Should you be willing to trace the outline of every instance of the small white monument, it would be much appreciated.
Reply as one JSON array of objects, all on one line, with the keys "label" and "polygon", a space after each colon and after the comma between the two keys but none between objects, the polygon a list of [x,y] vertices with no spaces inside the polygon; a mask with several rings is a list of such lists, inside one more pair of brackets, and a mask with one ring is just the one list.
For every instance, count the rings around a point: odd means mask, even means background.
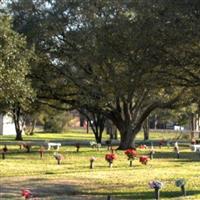
[{"label": "small white monument", "polygon": [[15,125],[11,116],[8,115],[10,114],[0,114],[0,135],[16,135]]}]

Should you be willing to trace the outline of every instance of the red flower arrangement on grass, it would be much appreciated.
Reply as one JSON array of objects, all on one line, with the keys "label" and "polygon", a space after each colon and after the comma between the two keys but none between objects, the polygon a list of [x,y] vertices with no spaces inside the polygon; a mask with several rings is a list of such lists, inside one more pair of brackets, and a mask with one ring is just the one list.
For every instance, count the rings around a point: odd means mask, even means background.
[{"label": "red flower arrangement on grass", "polygon": [[76,152],[79,152],[80,146],[80,144],[78,143],[75,144],[76,150]]},{"label": "red flower arrangement on grass", "polygon": [[5,154],[6,154],[8,150],[7,145],[4,145],[3,149],[2,147],[2,159],[5,159]]},{"label": "red flower arrangement on grass", "polygon": [[142,164],[147,165],[149,159],[148,156],[141,156],[139,159],[139,160],[141,163]]},{"label": "red flower arrangement on grass", "polygon": [[109,167],[112,167],[113,161],[117,158],[116,155],[117,154],[111,153],[105,155],[105,160],[109,163]]},{"label": "red flower arrangement on grass", "polygon": [[132,161],[136,158],[137,154],[136,150],[132,149],[127,149],[124,153],[127,155],[128,159],[129,161],[130,159],[130,167],[132,167]]},{"label": "red flower arrangement on grass", "polygon": [[192,145],[196,144],[196,140],[194,139],[192,139],[191,142]]},{"label": "red flower arrangement on grass", "polygon": [[139,148],[142,149],[147,149],[147,145],[140,145]]},{"label": "red flower arrangement on grass", "polygon": [[30,199],[33,195],[31,191],[28,189],[22,189],[21,191],[21,195],[26,199]]}]

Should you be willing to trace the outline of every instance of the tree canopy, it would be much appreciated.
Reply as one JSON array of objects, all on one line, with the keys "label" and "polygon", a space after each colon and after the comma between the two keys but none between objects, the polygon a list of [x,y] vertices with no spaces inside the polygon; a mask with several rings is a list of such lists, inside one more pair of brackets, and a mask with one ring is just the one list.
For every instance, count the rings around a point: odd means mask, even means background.
[{"label": "tree canopy", "polygon": [[159,1],[147,1],[143,0],[127,1],[96,1],[92,0],[80,1],[54,0],[47,1],[43,0],[31,1],[18,0],[11,4],[11,11],[14,17],[14,26],[17,31],[26,35],[29,43],[36,45],[36,51],[41,59],[39,65],[32,68],[32,79],[38,92],[38,97],[43,100],[47,100],[53,105],[62,104],[63,109],[78,108],[102,114],[113,121],[119,130],[121,135],[120,149],[132,147],[132,143],[146,118],[155,108],[174,108],[185,103],[189,104],[193,98],[189,91],[188,86],[198,88],[200,84],[199,50],[200,32],[199,16],[200,5],[198,0],[190,1],[186,0],[170,1],[163,0]]},{"label": "tree canopy", "polygon": [[[30,71],[29,66],[30,59],[32,58],[33,54],[32,50],[28,50],[27,48],[25,39],[16,32],[12,30],[11,21],[10,17],[1,14],[0,19],[0,97],[1,111],[9,111],[13,116],[14,121],[16,126],[16,131],[20,133],[20,129],[19,120],[20,110],[24,110],[32,100],[34,98],[34,94],[32,89],[30,79],[29,81],[27,77]],[[21,139],[21,134],[19,134],[17,139]]]}]

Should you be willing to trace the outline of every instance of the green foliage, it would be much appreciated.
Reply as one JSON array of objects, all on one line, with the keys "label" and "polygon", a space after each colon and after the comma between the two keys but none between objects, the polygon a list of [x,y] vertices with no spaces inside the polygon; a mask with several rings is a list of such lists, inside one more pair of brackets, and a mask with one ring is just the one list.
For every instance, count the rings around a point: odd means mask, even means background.
[{"label": "green foliage", "polygon": [[198,1],[156,1],[151,0],[131,1],[99,1],[95,0],[77,1],[58,0],[54,1],[29,1],[24,5],[24,0],[20,0],[11,6],[14,17],[15,29],[26,35],[30,43],[35,43],[37,52],[40,58],[40,64],[32,68],[34,86],[38,92],[38,97],[44,101],[50,102],[54,105],[61,105],[62,109],[75,108],[83,108],[87,110],[103,114],[111,119],[120,131],[122,140],[126,143],[124,148],[131,147],[131,144],[143,123],[150,113],[157,108],[174,108],[180,105],[192,103],[193,93],[189,91],[187,84],[198,86],[199,76],[199,35],[200,29],[198,12],[200,5]]},{"label": "green foliage", "polygon": [[62,131],[66,130],[67,126],[67,122],[69,122],[70,118],[69,114],[66,112],[62,112],[54,111],[53,113],[52,111],[50,115],[49,113],[47,117],[47,115],[43,118],[44,122],[44,131],[53,132],[64,132]]},{"label": "green foliage", "polygon": [[1,111],[10,112],[12,115],[15,124],[16,134],[17,132],[16,139],[18,140],[22,140],[22,123],[19,122],[22,121],[22,113],[26,111],[30,108],[30,104],[33,102],[35,95],[31,85],[30,79],[27,78],[30,76],[30,72],[29,63],[33,60],[34,56],[33,49],[29,50],[27,47],[26,39],[20,35],[12,29],[12,23],[11,18],[5,15],[0,15],[0,99]]},{"label": "green foliage", "polygon": [[10,109],[16,105],[14,104],[19,104],[25,107],[27,104],[27,99],[32,100],[34,96],[33,90],[31,88],[31,82],[27,78],[29,72],[29,64],[30,60],[33,56],[33,51],[27,49],[25,39],[17,33],[12,30],[11,23],[12,23],[10,18],[6,16],[0,16],[0,99],[1,103]]}]

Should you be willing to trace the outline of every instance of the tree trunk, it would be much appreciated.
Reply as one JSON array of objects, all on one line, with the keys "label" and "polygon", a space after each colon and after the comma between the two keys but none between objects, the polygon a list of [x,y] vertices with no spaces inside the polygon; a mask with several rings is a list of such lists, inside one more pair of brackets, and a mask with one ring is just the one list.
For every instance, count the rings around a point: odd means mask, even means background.
[{"label": "tree trunk", "polygon": [[105,117],[102,115],[98,113],[91,113],[91,116],[87,115],[88,121],[90,122],[90,126],[95,136],[96,141],[97,143],[101,143],[102,139],[103,130],[104,130],[105,121]]},{"label": "tree trunk", "polygon": [[23,140],[22,135],[22,128],[20,124],[20,113],[21,111],[20,106],[16,106],[12,111],[13,119],[15,126],[16,133],[16,137],[15,140],[19,140],[19,141]]},{"label": "tree trunk", "polygon": [[144,122],[143,126],[144,136],[144,140],[149,140],[149,119],[147,118]]},{"label": "tree trunk", "polygon": [[98,133],[94,133],[95,135],[95,139],[97,143],[101,143],[102,139],[102,135],[101,134],[99,135]]},{"label": "tree trunk", "polygon": [[86,128],[86,133],[89,133],[89,121],[87,119]]},{"label": "tree trunk", "polygon": [[22,141],[23,140],[22,135],[22,131],[18,130],[18,132],[16,129],[16,136],[15,140],[20,141]]},{"label": "tree trunk", "polygon": [[120,150],[125,150],[130,148],[134,148],[135,147],[134,142],[134,141],[136,134],[140,131],[138,130],[132,130],[131,126],[127,127],[124,128],[126,129],[122,132],[121,130],[120,133],[121,137],[120,144],[118,148]]},{"label": "tree trunk", "polygon": [[195,135],[195,127],[196,129],[195,124],[195,114],[192,113],[191,116],[191,139],[194,139]]},{"label": "tree trunk", "polygon": [[36,119],[34,119],[31,124],[30,135],[33,135],[34,134],[34,130],[36,125]]}]

